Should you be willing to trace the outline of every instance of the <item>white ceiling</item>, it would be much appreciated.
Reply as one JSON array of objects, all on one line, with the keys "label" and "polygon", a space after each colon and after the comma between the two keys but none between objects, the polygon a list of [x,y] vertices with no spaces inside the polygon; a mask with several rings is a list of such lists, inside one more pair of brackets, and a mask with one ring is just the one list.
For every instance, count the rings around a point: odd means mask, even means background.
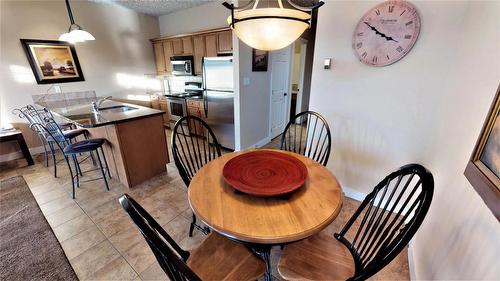
[{"label": "white ceiling", "polygon": [[103,2],[112,2],[136,11],[140,13],[157,16],[164,15],[175,12],[180,10],[189,8],[205,4],[215,0],[100,0]]}]

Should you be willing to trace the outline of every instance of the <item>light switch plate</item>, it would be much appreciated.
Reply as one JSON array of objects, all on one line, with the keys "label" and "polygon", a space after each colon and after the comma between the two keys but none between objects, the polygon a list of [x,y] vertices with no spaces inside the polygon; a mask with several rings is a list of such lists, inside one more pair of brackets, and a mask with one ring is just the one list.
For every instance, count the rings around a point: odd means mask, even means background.
[{"label": "light switch plate", "polygon": [[331,58],[328,58],[324,59],[324,69],[326,70],[331,69]]}]

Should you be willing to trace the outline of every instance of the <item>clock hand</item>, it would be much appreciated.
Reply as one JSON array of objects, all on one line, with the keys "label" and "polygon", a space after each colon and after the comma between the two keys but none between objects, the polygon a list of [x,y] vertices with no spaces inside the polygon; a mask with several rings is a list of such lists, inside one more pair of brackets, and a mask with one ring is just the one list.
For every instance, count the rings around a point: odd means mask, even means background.
[{"label": "clock hand", "polygon": [[374,31],[375,31],[376,34],[379,35],[384,38],[388,41],[392,41],[391,40],[397,43],[399,42],[397,41],[391,37],[389,35],[389,37],[382,33],[378,31],[375,27],[371,26],[368,22],[363,22]]}]

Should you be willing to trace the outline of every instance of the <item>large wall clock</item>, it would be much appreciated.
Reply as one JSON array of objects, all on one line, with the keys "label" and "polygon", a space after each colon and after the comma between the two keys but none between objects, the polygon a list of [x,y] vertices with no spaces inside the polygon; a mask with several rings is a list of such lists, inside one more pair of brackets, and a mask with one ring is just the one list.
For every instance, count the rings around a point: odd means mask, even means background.
[{"label": "large wall clock", "polygon": [[360,20],[355,29],[352,46],[355,53],[359,60],[366,64],[374,66],[385,66],[396,62],[405,56],[411,49],[417,40],[420,30],[420,18],[416,9],[411,3],[400,0],[394,1],[386,1],[370,9]]}]

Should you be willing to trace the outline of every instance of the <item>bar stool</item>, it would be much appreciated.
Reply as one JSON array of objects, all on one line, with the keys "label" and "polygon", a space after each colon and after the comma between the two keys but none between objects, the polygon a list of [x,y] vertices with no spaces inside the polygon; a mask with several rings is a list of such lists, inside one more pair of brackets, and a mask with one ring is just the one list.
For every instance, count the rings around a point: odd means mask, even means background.
[{"label": "bar stool", "polygon": [[[63,152],[66,157],[71,156],[73,160],[75,166],[78,171],[79,168],[78,161],[76,155],[84,153],[91,153],[89,154],[96,153],[99,166],[99,168],[101,171],[102,177],[86,180],[85,182],[101,179],[102,178],[104,180],[106,188],[109,192],[109,187],[106,175],[106,171],[111,180],[111,177],[109,168],[104,151],[102,147],[106,140],[102,138],[95,138],[93,139],[83,140],[68,145],[64,147]],[[75,200],[75,177],[76,179],[76,186],[79,187],[80,185],[80,178],[79,174],[83,174],[81,170],[76,172],[74,176],[69,165],[70,173],[72,180],[72,195]],[[104,167],[101,159],[99,151],[100,149],[104,163]],[[93,171],[98,169],[93,169],[85,171],[86,172]]]}]

